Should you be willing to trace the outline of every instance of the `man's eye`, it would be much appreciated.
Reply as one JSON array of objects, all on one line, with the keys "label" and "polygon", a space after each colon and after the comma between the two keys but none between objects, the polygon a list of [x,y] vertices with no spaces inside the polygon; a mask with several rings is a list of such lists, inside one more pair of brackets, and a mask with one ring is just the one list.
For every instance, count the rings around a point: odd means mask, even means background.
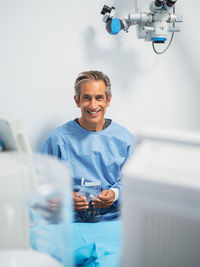
[{"label": "man's eye", "polygon": [[83,96],[83,100],[85,101],[89,100],[89,96]]},{"label": "man's eye", "polygon": [[96,99],[100,101],[103,100],[103,96],[100,96],[96,97]]}]

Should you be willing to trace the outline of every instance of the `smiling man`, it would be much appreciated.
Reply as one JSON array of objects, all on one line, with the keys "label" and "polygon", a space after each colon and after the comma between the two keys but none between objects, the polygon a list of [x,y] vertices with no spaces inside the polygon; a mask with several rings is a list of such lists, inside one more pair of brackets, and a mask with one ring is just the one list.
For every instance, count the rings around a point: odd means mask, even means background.
[{"label": "smiling man", "polygon": [[81,108],[81,116],[78,120],[79,124],[84,128],[90,131],[101,131],[105,122],[104,115],[106,111],[106,109],[109,105],[111,100],[111,94],[108,93],[108,98],[106,95],[106,86],[103,80],[89,80],[81,85],[81,92],[78,91],[77,93],[74,97],[76,103],[79,108]]},{"label": "smiling man", "polygon": [[[75,82],[75,94],[74,99],[77,106],[81,111],[80,117],[65,124],[54,130],[43,146],[42,153],[50,154],[66,162],[72,173],[74,181],[74,192],[73,196],[75,213],[75,221],[88,221],[92,222],[104,220],[111,220],[117,218],[120,214],[119,206],[120,202],[121,180],[121,169],[130,155],[131,155],[133,136],[127,129],[111,120],[104,117],[107,108],[110,104],[112,96],[111,93],[111,84],[109,78],[103,73],[99,71],[87,71],[79,74]],[[101,192],[96,196],[89,200],[86,196],[78,193],[77,186],[80,182],[82,177],[92,181],[95,180],[99,181],[101,186]]]}]

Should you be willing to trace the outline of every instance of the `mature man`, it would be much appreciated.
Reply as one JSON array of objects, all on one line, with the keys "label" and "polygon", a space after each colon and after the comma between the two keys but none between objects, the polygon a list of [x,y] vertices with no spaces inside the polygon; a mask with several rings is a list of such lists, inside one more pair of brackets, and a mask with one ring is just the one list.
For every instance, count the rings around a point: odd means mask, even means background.
[{"label": "mature man", "polygon": [[75,94],[74,99],[77,107],[81,109],[81,117],[74,120],[70,121],[54,130],[43,146],[42,153],[50,154],[66,162],[73,175],[74,181],[80,181],[82,177],[93,180],[95,178],[101,182],[101,192],[88,203],[88,199],[84,196],[74,191],[73,200],[74,198],[75,221],[90,221],[109,220],[119,217],[120,188],[121,186],[121,169],[131,152],[131,148],[133,137],[131,133],[125,128],[115,123],[110,119],[105,119],[106,108],[110,105],[111,99],[111,84],[109,78],[103,73],[99,71],[86,71],[79,74],[75,82]]}]

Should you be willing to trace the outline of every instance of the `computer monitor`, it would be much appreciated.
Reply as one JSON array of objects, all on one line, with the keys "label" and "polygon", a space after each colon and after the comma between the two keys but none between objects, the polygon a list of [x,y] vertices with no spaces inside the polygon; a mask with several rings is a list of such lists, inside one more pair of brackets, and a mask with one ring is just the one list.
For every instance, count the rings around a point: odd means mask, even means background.
[{"label": "computer monitor", "polygon": [[135,151],[132,157],[124,168],[123,177],[124,180],[122,209],[123,231],[123,245],[121,261],[121,266],[125,267],[193,267],[200,266],[200,255],[199,251],[200,247],[200,132],[180,132],[158,131],[148,130],[136,134]]},{"label": "computer monitor", "polygon": [[18,161],[13,159],[11,155],[4,152],[12,151],[21,152],[31,152],[31,149],[24,132],[21,121],[17,116],[4,112],[0,111],[0,141],[3,146],[3,152],[1,151],[0,170],[0,228],[1,232],[0,245],[0,249],[16,249],[29,248],[29,223],[27,207],[23,197],[31,184],[30,180],[31,174],[26,166]]},{"label": "computer monitor", "polygon": [[8,151],[16,151],[27,152],[31,152],[31,149],[26,136],[23,129],[21,121],[17,116],[4,112],[0,111],[0,140],[3,144],[3,150]]}]

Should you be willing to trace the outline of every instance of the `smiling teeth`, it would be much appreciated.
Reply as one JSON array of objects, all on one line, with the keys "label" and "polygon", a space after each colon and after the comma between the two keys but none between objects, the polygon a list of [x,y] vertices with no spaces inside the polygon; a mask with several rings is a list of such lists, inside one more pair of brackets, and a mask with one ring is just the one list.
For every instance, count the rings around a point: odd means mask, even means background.
[{"label": "smiling teeth", "polygon": [[98,113],[97,112],[93,112],[89,111],[89,113],[94,114]]}]

